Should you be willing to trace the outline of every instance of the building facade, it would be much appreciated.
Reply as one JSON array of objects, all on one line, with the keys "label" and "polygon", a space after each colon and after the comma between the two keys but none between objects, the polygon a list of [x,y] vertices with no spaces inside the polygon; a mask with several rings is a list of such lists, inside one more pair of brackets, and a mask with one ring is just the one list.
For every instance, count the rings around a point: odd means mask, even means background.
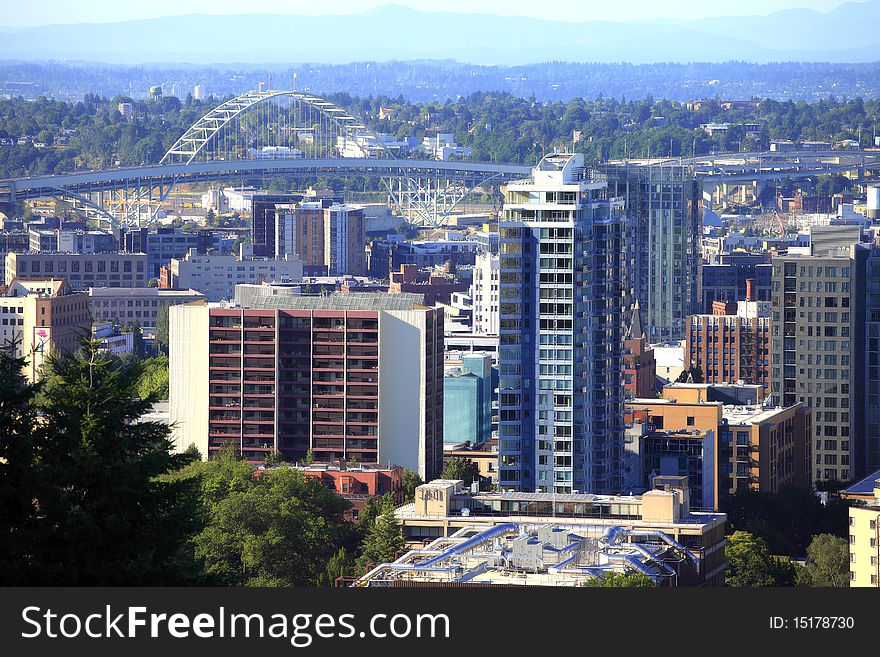
[{"label": "building facade", "polygon": [[735,306],[737,312],[729,314],[730,306],[722,302],[715,302],[716,313],[690,316],[685,344],[685,352],[689,368],[700,372],[703,381],[709,383],[737,383],[758,384],[764,386],[766,392],[770,391],[770,302],[741,301]]},{"label": "building facade", "polygon": [[7,254],[6,267],[6,284],[10,284],[14,278],[64,278],[73,290],[84,290],[101,287],[129,288],[146,287],[148,281],[147,264],[147,255],[143,253],[101,253],[95,254],[73,253],[13,253]]},{"label": "building facade", "polygon": [[622,201],[607,199],[607,183],[590,179],[581,154],[548,155],[533,170],[532,179],[508,184],[500,233],[500,318],[499,484],[502,490],[605,493],[619,489],[623,439],[623,409],[622,360],[623,332]]},{"label": "building facade", "polygon": [[492,436],[492,403],[494,395],[492,359],[488,354],[463,355],[460,367],[447,368],[444,378],[444,442],[449,443],[462,443],[468,441],[474,444],[490,440]]},{"label": "building facade", "polygon": [[489,252],[485,252],[476,256],[470,293],[473,306],[473,333],[488,335],[497,335],[499,330],[499,289],[500,257]]},{"label": "building facade", "polygon": [[250,461],[261,462],[267,453],[277,450],[289,461],[301,460],[310,449],[318,460],[356,459],[360,462],[398,465],[417,472],[423,479],[436,477],[442,469],[443,431],[443,314],[410,296],[349,293],[318,297],[273,296],[248,308],[186,304],[170,308],[170,397],[176,444],[180,450],[194,443],[204,457],[229,444],[238,448]]},{"label": "building facade", "polygon": [[296,204],[276,205],[275,222],[275,258],[294,257],[302,261],[305,275],[326,275],[327,269],[325,260],[324,233],[324,211],[320,202],[314,201],[304,202]]},{"label": "building facade", "polygon": [[771,392],[774,405],[789,406],[801,402],[813,408],[814,447],[813,479],[846,481],[857,476],[864,467],[858,465],[865,443],[865,373],[862,347],[865,325],[863,279],[868,250],[853,244],[846,255],[787,255],[773,258],[773,288],[771,326]]},{"label": "building facade", "polygon": [[663,161],[658,163],[620,163],[601,165],[601,171],[607,175],[609,195],[625,198],[626,267],[629,287],[642,308],[645,331],[650,343],[684,339],[688,318],[697,308],[702,216],[702,189],[692,167]]},{"label": "building facade", "polygon": [[363,275],[367,274],[366,255],[364,207],[344,204],[334,204],[324,210],[324,259],[328,275]]},{"label": "building facade", "polygon": [[48,278],[14,279],[0,298],[0,347],[17,357],[26,357],[25,374],[30,382],[36,381],[40,377],[45,360],[53,353],[72,353],[79,349],[80,339],[89,336],[90,326],[87,295],[73,291],[65,280]]},{"label": "building facade", "polygon": [[850,587],[871,587],[880,588],[880,478],[874,480],[873,499],[853,504],[849,508],[849,544],[850,566]]},{"label": "building facade", "polygon": [[137,323],[144,328],[154,328],[160,308],[164,305],[177,305],[205,299],[203,294],[194,290],[169,290],[147,287],[126,289],[118,288],[90,288],[88,298],[89,312],[93,322],[110,322],[117,321],[124,325]]},{"label": "building facade", "polygon": [[159,282],[159,289],[185,290],[194,289],[204,294],[208,301],[217,301],[234,298],[236,284],[254,284],[286,281],[295,282],[302,279],[302,264],[298,259],[280,260],[261,258],[238,258],[232,255],[210,255],[200,256],[192,249],[185,259],[173,259],[167,267],[163,268]]}]

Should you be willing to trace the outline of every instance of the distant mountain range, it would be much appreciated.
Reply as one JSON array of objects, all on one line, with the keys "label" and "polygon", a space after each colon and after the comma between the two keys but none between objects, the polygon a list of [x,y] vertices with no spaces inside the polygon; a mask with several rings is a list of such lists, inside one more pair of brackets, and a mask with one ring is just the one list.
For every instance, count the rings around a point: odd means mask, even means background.
[{"label": "distant mountain range", "polygon": [[360,14],[339,16],[245,15],[190,15],[114,23],[59,25],[25,28],[0,28],[0,60],[73,60],[128,64],[183,62],[197,64],[268,64],[310,62],[336,63],[423,59],[450,59],[477,64],[511,65],[547,61],[594,62],[716,62],[736,60],[762,63],[778,61],[865,62],[880,60],[880,0],[846,3],[826,14],[806,9],[785,10],[768,15],[687,20],[647,20],[628,22],[570,22],[560,15],[551,20],[478,14],[419,11],[397,5],[386,5]]}]

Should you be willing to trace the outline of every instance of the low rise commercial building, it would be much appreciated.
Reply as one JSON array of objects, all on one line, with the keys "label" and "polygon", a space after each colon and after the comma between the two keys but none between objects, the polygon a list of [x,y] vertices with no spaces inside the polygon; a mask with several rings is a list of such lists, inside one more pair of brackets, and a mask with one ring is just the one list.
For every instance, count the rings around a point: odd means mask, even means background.
[{"label": "low rise commercial building", "polygon": [[649,534],[667,543],[657,532],[661,532],[694,555],[696,564],[694,584],[712,586],[723,585],[726,562],[724,552],[726,515],[721,513],[700,513],[691,510],[686,479],[657,477],[654,482],[655,488],[639,496],[510,492],[469,492],[460,480],[436,480],[417,488],[414,502],[398,508],[394,515],[402,525],[405,539],[414,547],[421,547],[427,542],[454,535],[461,529],[470,528],[476,536],[482,530],[504,531],[512,525],[553,525],[584,538],[608,537],[610,530],[617,528],[623,534]]},{"label": "low rise commercial building", "polygon": [[203,300],[206,296],[195,290],[169,290],[147,287],[143,288],[90,288],[88,297],[90,314],[93,322],[118,322],[123,325],[138,323],[142,328],[152,328],[156,326],[156,321],[159,311],[163,305],[178,305]]},{"label": "low rise commercial building", "polygon": [[597,537],[584,537],[580,528],[576,531],[564,525],[550,524],[507,523],[488,528],[478,525],[463,527],[451,536],[438,538],[422,548],[408,552],[392,563],[379,564],[353,582],[354,587],[478,587],[547,586],[580,587],[612,574],[640,574],[648,578],[657,586],[685,586],[699,584],[699,558],[690,550],[663,532],[642,532],[613,526]]}]

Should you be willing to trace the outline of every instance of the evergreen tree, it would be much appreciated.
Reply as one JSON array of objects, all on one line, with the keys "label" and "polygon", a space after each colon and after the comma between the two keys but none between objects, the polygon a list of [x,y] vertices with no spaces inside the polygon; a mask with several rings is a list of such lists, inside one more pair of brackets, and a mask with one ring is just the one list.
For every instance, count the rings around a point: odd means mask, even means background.
[{"label": "evergreen tree", "polygon": [[50,355],[50,369],[38,404],[44,429],[37,442],[38,470],[37,502],[40,510],[40,540],[33,543],[29,580],[33,583],[64,585],[151,585],[177,583],[185,575],[178,560],[187,538],[197,529],[196,484],[194,478],[162,479],[192,461],[191,455],[174,454],[167,425],[139,420],[149,410],[155,398],[140,398],[135,389],[143,368],[137,363],[124,363],[101,349],[98,341],[83,339],[80,355]]},{"label": "evergreen tree", "polygon": [[368,528],[363,547],[363,552],[358,562],[361,566],[365,567],[369,564],[375,564],[393,561],[405,546],[401,526],[390,509],[386,509]]},{"label": "evergreen tree", "polygon": [[358,572],[358,567],[356,562],[344,547],[340,547],[338,551],[334,554],[328,562],[324,570],[318,577],[316,583],[318,586],[333,587],[337,578],[354,576]]},{"label": "evergreen tree", "polygon": [[424,483],[418,473],[404,468],[402,476],[402,481],[403,485],[405,502],[409,503],[414,501],[416,488]]},{"label": "evergreen tree", "polygon": [[28,582],[29,545],[37,518],[37,509],[34,503],[34,495],[37,486],[35,449],[43,431],[42,426],[36,422],[36,410],[33,403],[40,387],[28,383],[22,372],[26,362],[5,352],[0,352],[0,585],[11,585]]}]

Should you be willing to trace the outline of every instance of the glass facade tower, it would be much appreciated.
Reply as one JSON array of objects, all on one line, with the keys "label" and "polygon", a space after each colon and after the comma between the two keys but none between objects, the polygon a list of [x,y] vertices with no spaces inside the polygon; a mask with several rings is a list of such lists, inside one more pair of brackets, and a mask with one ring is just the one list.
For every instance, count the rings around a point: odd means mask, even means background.
[{"label": "glass facade tower", "polygon": [[502,490],[566,493],[609,493],[620,488],[623,444],[623,398],[622,365],[624,289],[622,254],[623,200],[608,200],[606,181],[592,177],[580,154],[556,154],[545,157],[534,169],[531,179],[508,184],[500,233],[500,315],[499,484]]}]

